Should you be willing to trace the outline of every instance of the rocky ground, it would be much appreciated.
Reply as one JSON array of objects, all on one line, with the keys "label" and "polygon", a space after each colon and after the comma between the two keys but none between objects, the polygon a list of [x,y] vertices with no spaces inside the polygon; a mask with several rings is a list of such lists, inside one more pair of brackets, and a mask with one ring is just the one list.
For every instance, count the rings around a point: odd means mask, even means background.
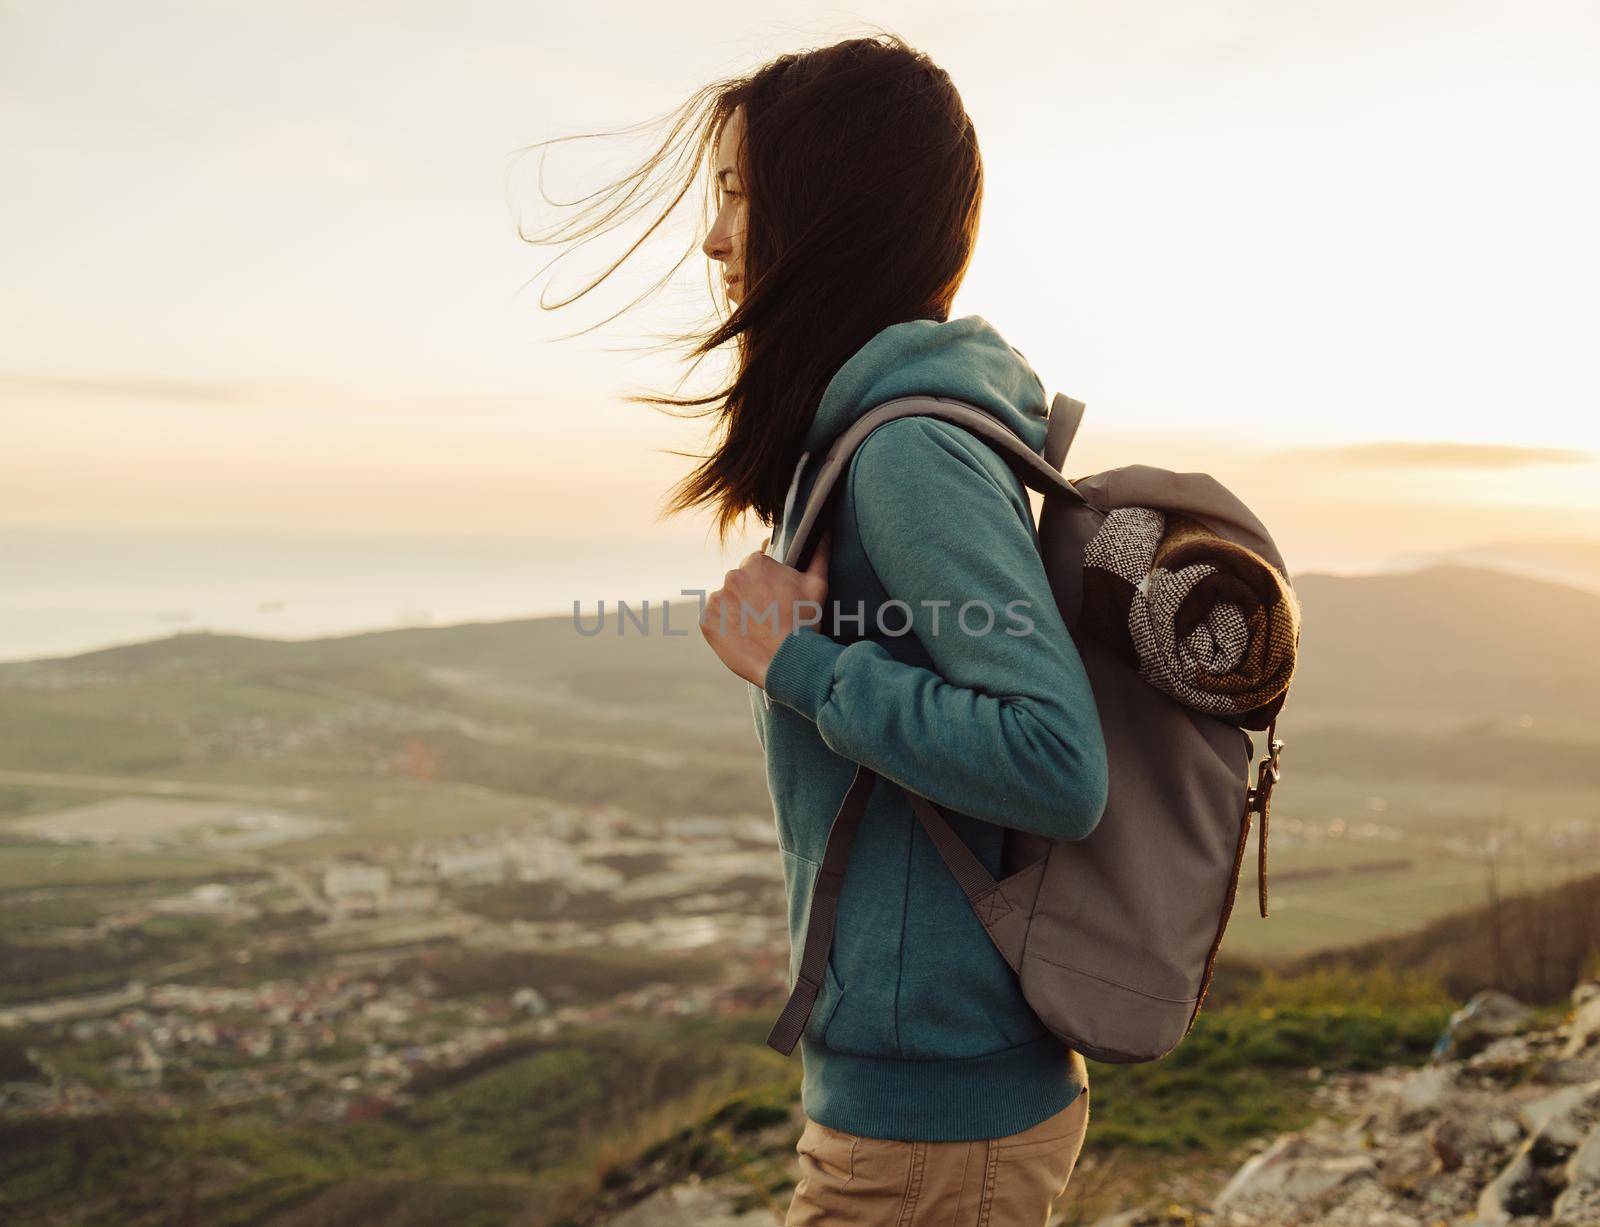
[{"label": "rocky ground", "polygon": [[[1460,1011],[1428,1066],[1366,1074],[1326,1074],[1315,1093],[1323,1114],[1312,1126],[1267,1139],[1210,1199],[1118,1213],[1095,1222],[1099,1227],[1600,1227],[1600,983],[1586,982],[1574,989],[1571,1021],[1555,1027],[1537,1027],[1529,1011],[1501,993],[1479,993]],[[608,1227],[770,1227],[782,1221],[786,1193],[762,1190],[762,1182],[731,1174],[666,1184],[603,1222]],[[748,1139],[756,1152],[791,1145],[800,1117],[765,1119]],[[1065,1205],[1052,1219],[1051,1227],[1082,1221]]]},{"label": "rocky ground", "polygon": [[1421,1069],[1329,1078],[1319,1092],[1327,1113],[1309,1128],[1279,1135],[1242,1166],[1208,1204],[1111,1215],[1093,1227],[1459,1227],[1600,1227],[1600,983],[1582,983],[1573,992],[1573,1020],[1557,1028],[1530,1029],[1527,1010],[1502,994],[1479,994],[1456,1016],[1448,1047]]}]

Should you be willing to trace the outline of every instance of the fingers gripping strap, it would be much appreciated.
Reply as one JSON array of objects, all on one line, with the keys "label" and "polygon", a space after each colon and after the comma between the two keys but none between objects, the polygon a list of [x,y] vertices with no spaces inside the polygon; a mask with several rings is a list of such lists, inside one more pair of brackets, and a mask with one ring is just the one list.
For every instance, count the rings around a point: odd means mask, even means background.
[{"label": "fingers gripping strap", "polygon": [[797,980],[784,1007],[769,1034],[766,1044],[785,1055],[790,1055],[803,1032],[823,982],[835,932],[838,902],[854,837],[864,815],[877,775],[864,765],[860,765],[831,826],[822,863],[814,885],[801,962]]}]

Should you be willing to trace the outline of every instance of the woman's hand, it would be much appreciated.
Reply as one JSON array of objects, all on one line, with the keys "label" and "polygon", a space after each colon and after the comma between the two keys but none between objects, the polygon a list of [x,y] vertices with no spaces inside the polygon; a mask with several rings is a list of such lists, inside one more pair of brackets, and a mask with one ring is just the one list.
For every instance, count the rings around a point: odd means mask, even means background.
[{"label": "woman's hand", "polygon": [[747,556],[737,569],[726,572],[724,586],[708,596],[700,625],[704,637],[725,665],[738,676],[764,689],[768,665],[786,636],[799,626],[819,625],[828,591],[828,565],[831,546],[831,529],[819,541],[805,572],[784,565],[760,550]]}]

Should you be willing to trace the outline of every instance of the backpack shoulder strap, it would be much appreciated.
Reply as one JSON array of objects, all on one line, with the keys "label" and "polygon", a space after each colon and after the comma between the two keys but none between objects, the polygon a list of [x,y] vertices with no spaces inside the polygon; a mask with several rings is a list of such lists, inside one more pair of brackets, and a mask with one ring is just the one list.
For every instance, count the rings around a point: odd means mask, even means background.
[{"label": "backpack shoulder strap", "polygon": [[[1024,484],[1045,494],[1060,493],[1079,502],[1088,501],[1058,470],[1082,415],[1083,403],[1058,396],[1051,408],[1044,457],[991,414],[965,402],[946,397],[910,396],[887,401],[860,417],[829,447],[782,561],[790,567],[804,568],[832,497],[855,452],[873,431],[890,421],[909,416],[931,416],[964,427],[991,443],[1018,473]],[[788,998],[766,1041],[772,1049],[789,1056],[802,1036],[823,983],[834,938],[840,896],[855,835],[865,814],[878,775],[860,764],[831,826],[809,908],[799,970]],[[997,882],[930,800],[906,789],[914,813],[974,907],[997,889]]]},{"label": "backpack shoulder strap", "polygon": [[[874,430],[890,421],[909,416],[934,417],[962,427],[984,438],[997,450],[1028,487],[1047,495],[1058,492],[1080,503],[1088,500],[1060,473],[1059,464],[1051,464],[994,415],[956,398],[920,395],[895,398],[875,407],[859,418],[836,439],[824,457],[802,513],[781,561],[788,566],[803,570],[826,522],[824,514],[854,454]],[[1063,457],[1081,416],[1082,404],[1059,396],[1050,416],[1049,429]],[[1056,410],[1064,399],[1079,407],[1077,415],[1065,414],[1058,424]],[[1053,440],[1047,433],[1047,450]]]},{"label": "backpack shoulder strap", "polygon": [[815,879],[799,969],[787,1001],[768,1034],[767,1045],[786,1056],[790,1055],[803,1033],[823,983],[834,938],[839,900],[853,841],[864,816],[878,775],[865,765],[859,765],[830,828],[822,863]]},{"label": "backpack shoulder strap", "polygon": [[1048,419],[1047,434],[1043,450],[1043,460],[1053,469],[1061,471],[1066,457],[1086,409],[1084,402],[1068,397],[1064,394],[1058,394],[1053,400]]}]

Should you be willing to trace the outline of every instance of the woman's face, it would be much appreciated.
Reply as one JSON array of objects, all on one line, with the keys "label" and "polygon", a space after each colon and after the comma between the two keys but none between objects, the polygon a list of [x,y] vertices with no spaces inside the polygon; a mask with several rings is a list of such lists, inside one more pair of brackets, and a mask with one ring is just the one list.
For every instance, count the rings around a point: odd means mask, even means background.
[{"label": "woman's face", "polygon": [[745,129],[743,107],[738,107],[730,116],[718,140],[714,165],[718,211],[713,225],[701,247],[708,258],[722,262],[726,295],[731,302],[738,303],[743,295],[743,266],[744,244],[748,213],[739,155]]}]

